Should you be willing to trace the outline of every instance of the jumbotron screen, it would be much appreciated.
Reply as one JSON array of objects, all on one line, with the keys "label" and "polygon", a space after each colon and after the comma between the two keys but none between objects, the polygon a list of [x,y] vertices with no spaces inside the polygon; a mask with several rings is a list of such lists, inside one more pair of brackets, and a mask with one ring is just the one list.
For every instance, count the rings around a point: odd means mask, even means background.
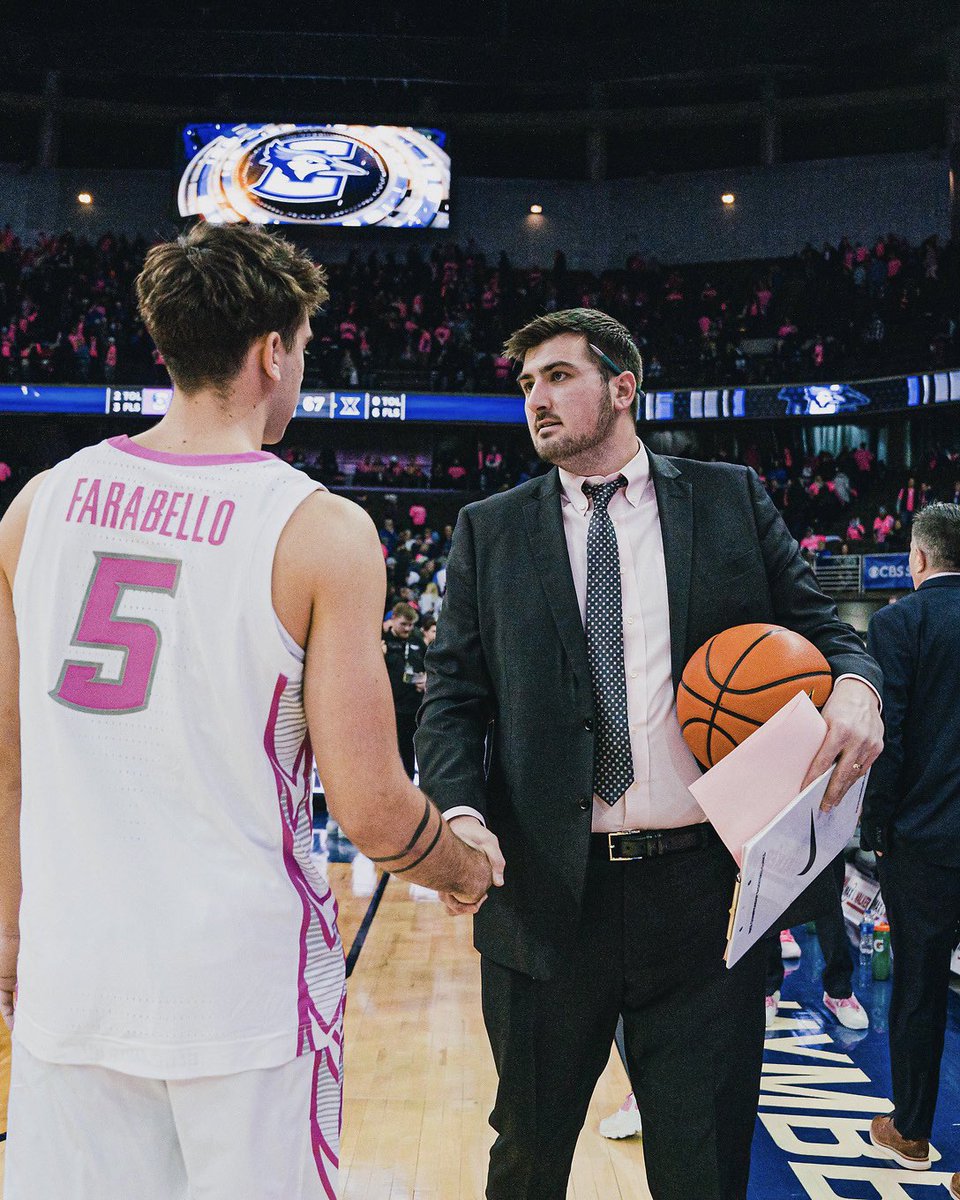
[{"label": "jumbotron screen", "polygon": [[196,216],[211,222],[418,229],[449,228],[450,160],[445,148],[447,136],[439,130],[380,125],[316,124],[191,124],[181,131],[185,164],[177,191],[180,216]]}]

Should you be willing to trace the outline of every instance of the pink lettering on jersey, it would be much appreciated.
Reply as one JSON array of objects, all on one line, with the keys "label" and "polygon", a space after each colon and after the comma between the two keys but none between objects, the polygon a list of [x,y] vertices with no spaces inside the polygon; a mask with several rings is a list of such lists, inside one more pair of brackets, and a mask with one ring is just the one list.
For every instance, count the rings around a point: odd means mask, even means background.
[{"label": "pink lettering on jersey", "polygon": [[72,517],[74,508],[80,501],[81,494],[83,487],[88,481],[87,477],[79,477],[76,483],[73,495],[69,505],[65,520],[70,523]]},{"label": "pink lettering on jersey", "polygon": [[116,529],[119,515],[119,506],[125,490],[125,484],[115,481],[109,484],[107,495],[100,521],[100,526]]},{"label": "pink lettering on jersey", "polygon": [[77,523],[83,523],[85,515],[89,514],[91,524],[97,524],[97,513],[99,501],[100,479],[94,479],[91,482],[85,499],[81,507],[77,516]]},{"label": "pink lettering on jersey", "polygon": [[187,518],[195,495],[191,492],[186,495],[186,503],[182,513],[179,525],[175,535],[176,540],[189,541],[189,536],[184,532]]},{"label": "pink lettering on jersey", "polygon": [[180,515],[180,511],[177,507],[178,500],[182,500],[187,493],[180,491],[175,491],[172,495],[162,524],[158,532],[161,536],[172,537],[173,534],[169,527],[173,519]]},{"label": "pink lettering on jersey", "polygon": [[[109,481],[80,477],[76,482],[65,520],[77,523],[87,522],[104,528],[145,533],[217,547],[225,543],[236,509],[236,502],[230,498],[218,500],[211,519],[209,512],[214,502],[210,495],[180,490],[171,492],[163,488],[154,488],[149,494],[143,486],[137,486],[128,492],[129,484],[117,480]],[[101,490],[106,496],[101,505]]]},{"label": "pink lettering on jersey", "polygon": [[212,522],[208,537],[209,543],[214,546],[222,545],[227,535],[236,506],[232,500],[227,499],[220,502]]},{"label": "pink lettering on jersey", "polygon": [[160,522],[161,516],[170,496],[168,491],[159,488],[155,489],[146,509],[140,527],[140,532],[155,532]]},{"label": "pink lettering on jersey", "polygon": [[203,521],[204,514],[209,502],[209,496],[203,495],[201,499],[198,513],[190,539],[193,542],[200,543],[205,540],[203,536],[197,536]]},{"label": "pink lettering on jersey", "polygon": [[126,505],[119,524],[121,530],[128,528],[136,529],[139,518],[140,507],[144,496],[144,490],[143,486],[136,486]]}]

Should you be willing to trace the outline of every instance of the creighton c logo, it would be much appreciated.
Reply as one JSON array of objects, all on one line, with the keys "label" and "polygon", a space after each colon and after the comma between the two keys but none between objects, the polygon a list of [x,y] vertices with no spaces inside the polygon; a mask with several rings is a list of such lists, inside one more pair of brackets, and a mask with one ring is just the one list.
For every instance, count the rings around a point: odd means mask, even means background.
[{"label": "creighton c logo", "polygon": [[248,196],[279,217],[295,217],[306,221],[323,220],[356,212],[368,206],[383,192],[388,180],[387,165],[376,151],[353,136],[316,129],[303,129],[295,133],[269,137],[251,147],[241,159],[237,172]]},{"label": "creighton c logo", "polygon": [[179,183],[179,213],[215,222],[393,227],[398,228],[449,227],[450,160],[443,146],[445,135],[437,131],[392,126],[261,124],[205,125],[189,126],[184,132],[184,143],[191,156]]}]

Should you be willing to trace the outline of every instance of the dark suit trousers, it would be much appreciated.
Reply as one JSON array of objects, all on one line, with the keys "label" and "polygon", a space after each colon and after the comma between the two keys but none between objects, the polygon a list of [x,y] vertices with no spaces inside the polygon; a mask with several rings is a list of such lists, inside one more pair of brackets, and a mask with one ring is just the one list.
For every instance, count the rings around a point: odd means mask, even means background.
[{"label": "dark suit trousers", "polygon": [[[836,904],[815,920],[817,937],[825,960],[823,975],[824,992],[836,999],[849,998],[852,994],[853,957],[840,901],[845,873],[845,863],[841,853],[832,865],[837,885]],[[778,930],[768,940],[768,954],[766,993],[769,997],[781,989],[785,974]]]},{"label": "dark suit trousers", "polygon": [[632,863],[589,860],[582,915],[553,977],[544,983],[482,958],[483,1011],[500,1081],[491,1123],[498,1134],[491,1152],[487,1200],[564,1200],[574,1150],[595,1085],[608,1060],[619,1014],[623,1016],[628,1069],[642,1118],[648,1185],[655,1200],[744,1200],[758,1098],[764,1024],[764,945],[760,944],[730,972],[722,960],[736,867],[719,842],[703,849]]},{"label": "dark suit trousers", "polygon": [[412,781],[416,772],[415,759],[414,737],[417,726],[417,715],[415,711],[411,713],[396,711],[396,718],[398,745],[405,772]]},{"label": "dark suit trousers", "polygon": [[960,869],[933,864],[896,847],[878,860],[881,889],[889,920],[894,959],[889,1032],[895,1127],[907,1139],[930,1138],[938,1091],[946,1025],[951,955],[960,934]]}]

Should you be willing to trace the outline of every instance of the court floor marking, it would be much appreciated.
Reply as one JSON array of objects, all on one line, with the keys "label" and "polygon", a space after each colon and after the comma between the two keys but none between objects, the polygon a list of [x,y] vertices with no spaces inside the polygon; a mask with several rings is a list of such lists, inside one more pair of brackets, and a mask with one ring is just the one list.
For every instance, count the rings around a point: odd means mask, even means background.
[{"label": "court floor marking", "polygon": [[346,958],[346,978],[350,978],[356,966],[371,926],[378,910],[390,878],[389,874],[384,873],[381,877],[352,943]]}]

